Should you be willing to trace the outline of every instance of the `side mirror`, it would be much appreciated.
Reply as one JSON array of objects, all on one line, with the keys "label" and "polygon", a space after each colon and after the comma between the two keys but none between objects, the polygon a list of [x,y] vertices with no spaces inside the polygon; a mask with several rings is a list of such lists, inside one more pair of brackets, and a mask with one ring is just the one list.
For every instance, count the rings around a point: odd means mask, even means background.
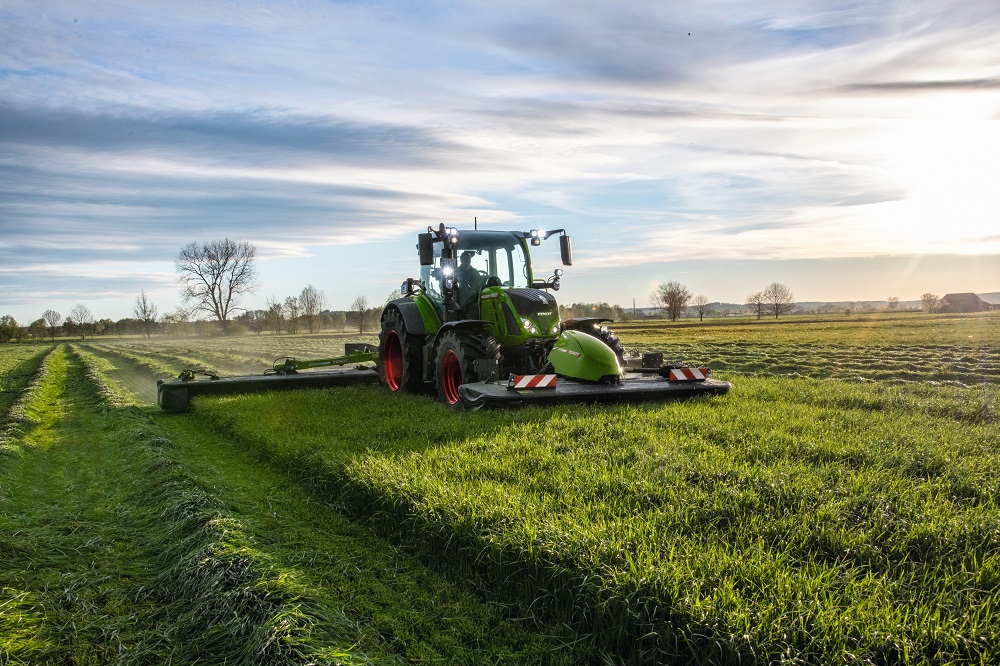
[{"label": "side mirror", "polygon": [[418,235],[418,248],[420,265],[424,266],[433,265],[433,239],[431,233],[422,233]]},{"label": "side mirror", "polygon": [[560,247],[561,257],[563,265],[568,266],[572,265],[572,246],[570,237],[567,235],[560,235]]}]

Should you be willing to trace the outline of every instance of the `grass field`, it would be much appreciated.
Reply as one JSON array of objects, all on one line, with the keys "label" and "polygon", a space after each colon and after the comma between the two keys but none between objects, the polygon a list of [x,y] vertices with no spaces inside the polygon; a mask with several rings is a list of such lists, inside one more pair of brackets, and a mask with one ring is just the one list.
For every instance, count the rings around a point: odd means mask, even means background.
[{"label": "grass field", "polygon": [[[786,318],[776,322],[634,323],[616,328],[627,348],[708,363],[735,386],[727,396],[642,406],[582,406],[457,414],[421,396],[394,396],[370,387],[199,399],[189,415],[165,415],[148,408],[154,379],[196,364],[222,371],[259,371],[277,356],[320,357],[340,354],[344,341],[374,341],[336,336],[104,342],[17,349],[0,358],[4,386],[22,397],[8,404],[0,470],[0,663],[157,663],[166,656],[180,663],[633,663],[991,664],[1000,662],[1000,435],[998,316],[907,316]],[[207,580],[191,564],[208,553],[219,560]]]}]

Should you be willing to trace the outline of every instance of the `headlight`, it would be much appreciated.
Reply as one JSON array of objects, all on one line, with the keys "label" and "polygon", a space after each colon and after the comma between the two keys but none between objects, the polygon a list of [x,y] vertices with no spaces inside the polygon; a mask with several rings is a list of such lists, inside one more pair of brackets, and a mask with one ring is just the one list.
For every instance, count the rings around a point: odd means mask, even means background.
[{"label": "headlight", "polygon": [[559,333],[560,331],[560,325],[557,321],[557,323],[553,325],[550,332],[554,335]]},{"label": "headlight", "polygon": [[523,328],[530,334],[534,335],[538,334],[538,330],[536,325],[531,320],[526,318],[522,318],[521,320]]}]

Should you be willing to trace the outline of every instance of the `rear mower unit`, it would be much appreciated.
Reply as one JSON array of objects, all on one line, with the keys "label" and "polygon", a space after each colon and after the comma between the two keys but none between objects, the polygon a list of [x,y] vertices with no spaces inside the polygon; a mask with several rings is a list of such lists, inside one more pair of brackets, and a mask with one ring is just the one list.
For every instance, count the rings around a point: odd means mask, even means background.
[{"label": "rear mower unit", "polygon": [[[191,398],[201,395],[215,395],[309,388],[324,388],[360,384],[378,384],[378,376],[372,367],[365,367],[361,364],[376,361],[377,353],[373,346],[362,344],[347,344],[344,356],[332,358],[301,361],[290,357],[284,357],[275,361],[271,370],[259,375],[221,377],[214,373],[185,370],[175,380],[158,380],[157,385],[157,400],[159,408],[169,412],[181,412],[189,410]],[[356,367],[324,371],[298,372],[315,368],[344,366],[357,363]],[[202,379],[197,378],[199,374],[205,375]]]}]

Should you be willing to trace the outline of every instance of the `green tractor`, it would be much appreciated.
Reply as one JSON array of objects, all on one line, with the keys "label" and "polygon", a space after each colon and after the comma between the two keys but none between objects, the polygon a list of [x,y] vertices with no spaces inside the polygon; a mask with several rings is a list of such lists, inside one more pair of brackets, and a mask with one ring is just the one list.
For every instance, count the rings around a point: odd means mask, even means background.
[{"label": "green tractor", "polygon": [[[401,289],[402,297],[391,302],[383,310],[376,368],[381,382],[388,390],[419,393],[434,389],[441,401],[451,405],[476,405],[481,394],[469,395],[469,385],[498,384],[513,377],[545,375],[587,385],[607,387],[588,390],[589,394],[615,393],[626,368],[625,354],[618,339],[603,324],[611,320],[595,318],[560,320],[558,306],[551,292],[560,289],[561,268],[545,279],[535,277],[529,249],[558,234],[563,265],[572,265],[571,239],[562,229],[545,231],[460,230],[443,226],[418,235],[420,279],[406,279]],[[551,395],[537,392],[517,394],[544,397]]]}]

